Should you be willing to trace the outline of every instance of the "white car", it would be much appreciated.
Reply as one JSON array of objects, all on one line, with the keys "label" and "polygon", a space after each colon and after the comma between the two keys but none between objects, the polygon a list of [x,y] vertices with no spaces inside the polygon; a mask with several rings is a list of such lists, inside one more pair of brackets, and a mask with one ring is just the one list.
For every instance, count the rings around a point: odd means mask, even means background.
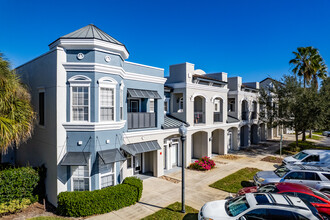
[{"label": "white car", "polygon": [[330,150],[304,150],[300,152],[299,153],[292,156],[285,157],[282,162],[284,164],[291,164],[298,165],[296,164],[309,165],[325,167],[329,167],[330,165]]},{"label": "white car", "polygon": [[308,202],[297,197],[281,194],[259,193],[246,193],[248,194],[231,199],[214,201],[206,203],[201,209],[198,215],[199,220],[236,220],[245,220],[256,219],[271,220],[275,219],[290,220],[322,220],[322,219],[316,209]]}]

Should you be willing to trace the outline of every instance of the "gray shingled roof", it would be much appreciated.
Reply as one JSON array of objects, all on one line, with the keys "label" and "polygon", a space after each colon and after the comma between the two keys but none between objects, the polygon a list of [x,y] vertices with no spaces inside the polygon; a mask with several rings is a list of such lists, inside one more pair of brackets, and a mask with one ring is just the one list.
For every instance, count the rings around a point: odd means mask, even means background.
[{"label": "gray shingled roof", "polygon": [[122,45],[124,45],[118,41],[103,31],[98,28],[95,25],[91,24],[90,24],[86,26],[73,32],[68,34],[61,37],[59,38],[62,39],[97,39],[112,43]]},{"label": "gray shingled roof", "polygon": [[179,127],[183,124],[187,126],[187,124],[173,117],[165,115],[164,118],[164,124],[162,126],[163,129],[180,128]]}]

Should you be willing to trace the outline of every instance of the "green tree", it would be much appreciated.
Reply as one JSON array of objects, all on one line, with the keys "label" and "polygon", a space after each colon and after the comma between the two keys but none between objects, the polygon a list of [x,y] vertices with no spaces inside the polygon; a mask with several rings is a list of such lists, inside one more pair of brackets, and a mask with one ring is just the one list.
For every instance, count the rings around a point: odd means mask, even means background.
[{"label": "green tree", "polygon": [[310,88],[303,88],[296,75],[285,75],[281,82],[273,80],[274,87],[267,90],[261,89],[259,100],[260,105],[264,106],[262,111],[260,114],[260,119],[268,124],[268,126],[273,127],[278,125],[282,127],[289,127],[294,128],[296,136],[296,144],[298,147],[298,135],[304,132],[308,128],[316,129],[322,126],[323,110],[323,100],[316,89],[312,87]]},{"label": "green tree", "polygon": [[30,103],[30,95],[28,91],[25,86],[21,83],[19,77],[14,73],[16,72],[10,70],[10,63],[3,58],[3,54],[0,52],[0,148],[3,153],[7,151],[8,147],[18,146],[23,142],[30,138],[33,130],[35,118],[35,113]]},{"label": "green tree", "polygon": [[[327,67],[322,57],[317,49],[313,47],[299,47],[296,52],[294,51],[295,58],[288,62],[293,66],[292,72],[299,76],[299,77],[303,77],[304,87],[305,89],[307,85],[311,85],[311,88],[318,89],[318,80],[327,78]],[[312,135],[312,127],[307,127],[310,131],[310,138]],[[305,141],[306,139],[305,135],[305,131],[303,131],[303,136],[302,140]]]}]

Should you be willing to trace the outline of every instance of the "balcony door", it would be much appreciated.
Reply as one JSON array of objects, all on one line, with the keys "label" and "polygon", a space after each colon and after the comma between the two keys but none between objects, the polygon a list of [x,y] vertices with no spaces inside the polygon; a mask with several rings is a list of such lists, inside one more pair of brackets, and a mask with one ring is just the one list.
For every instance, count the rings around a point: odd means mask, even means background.
[{"label": "balcony door", "polygon": [[139,112],[139,105],[140,101],[137,99],[130,99],[129,102],[129,112]]}]

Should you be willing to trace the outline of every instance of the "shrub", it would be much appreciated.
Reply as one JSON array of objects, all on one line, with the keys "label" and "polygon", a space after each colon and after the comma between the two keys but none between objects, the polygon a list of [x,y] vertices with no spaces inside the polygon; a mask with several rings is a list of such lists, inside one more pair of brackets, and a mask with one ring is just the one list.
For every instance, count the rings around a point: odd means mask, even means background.
[{"label": "shrub", "polygon": [[12,200],[20,200],[20,201],[24,198],[30,199],[33,203],[37,198],[33,192],[37,186],[39,179],[38,172],[33,169],[34,168],[28,167],[21,167],[19,168],[11,168],[4,170],[0,171],[0,203],[4,203],[9,202]]},{"label": "shrub", "polygon": [[196,170],[203,170],[201,171],[209,170],[215,167],[215,162],[208,157],[203,157],[200,159],[195,161],[194,163],[190,164],[189,168]]},{"label": "shrub", "polygon": [[142,195],[143,187],[143,182],[139,179],[136,177],[129,177],[124,179],[123,184],[127,184],[135,187],[138,189],[138,194],[137,201],[139,201]]},{"label": "shrub", "polygon": [[0,206],[0,216],[4,215],[5,214],[15,213],[17,211],[25,208],[29,206],[31,203],[30,199],[25,198],[20,201],[21,200],[12,200],[9,202],[1,203]]},{"label": "shrub", "polygon": [[142,180],[138,179],[134,177],[127,177],[123,183],[115,186],[109,187],[99,190],[90,191],[74,192],[63,192],[58,195],[58,205],[57,210],[60,215],[75,217],[86,216],[97,214],[101,214],[109,212],[120,209],[124,207],[129,206],[136,203],[140,199],[142,192]]}]

